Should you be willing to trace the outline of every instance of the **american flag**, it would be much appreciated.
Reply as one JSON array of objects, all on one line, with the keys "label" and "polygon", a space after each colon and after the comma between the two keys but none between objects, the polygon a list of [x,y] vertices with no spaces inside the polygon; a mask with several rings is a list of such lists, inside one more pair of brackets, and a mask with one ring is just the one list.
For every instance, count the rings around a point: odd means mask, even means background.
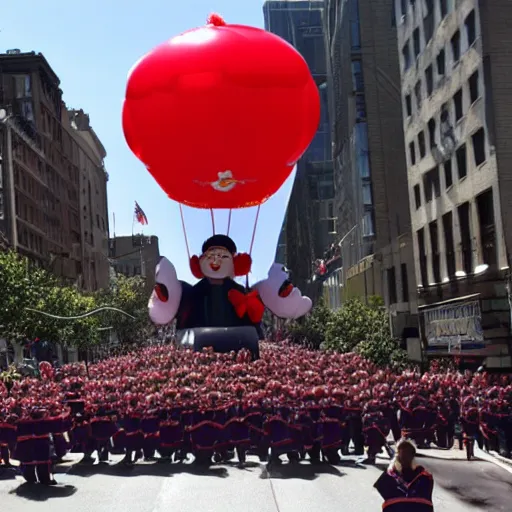
[{"label": "american flag", "polygon": [[146,215],[137,202],[135,202],[135,207],[134,214],[137,221],[139,223],[142,225],[146,225],[148,224],[148,220],[146,216]]}]

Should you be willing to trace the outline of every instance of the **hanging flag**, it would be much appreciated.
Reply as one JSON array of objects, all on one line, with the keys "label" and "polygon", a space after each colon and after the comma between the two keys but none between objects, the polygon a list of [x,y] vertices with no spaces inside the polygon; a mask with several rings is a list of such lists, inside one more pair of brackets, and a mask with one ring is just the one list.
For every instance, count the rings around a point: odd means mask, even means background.
[{"label": "hanging flag", "polygon": [[142,225],[146,225],[148,224],[148,220],[146,216],[146,215],[137,202],[135,202],[135,209],[134,214],[137,221],[139,223]]}]

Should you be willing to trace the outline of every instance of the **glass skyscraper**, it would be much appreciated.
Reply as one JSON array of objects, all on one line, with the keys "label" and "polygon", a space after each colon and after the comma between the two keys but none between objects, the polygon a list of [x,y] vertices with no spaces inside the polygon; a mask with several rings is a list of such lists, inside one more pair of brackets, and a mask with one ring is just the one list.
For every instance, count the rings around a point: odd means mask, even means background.
[{"label": "glass skyscraper", "polygon": [[[265,29],[281,37],[294,46],[305,59],[319,88],[321,100],[321,120],[315,137],[308,149],[297,165],[296,183],[294,189],[298,186],[297,182],[301,181],[307,184],[309,201],[314,203],[312,209],[311,244],[313,245],[312,258],[322,258],[326,249],[330,246],[335,236],[336,228],[333,210],[334,190],[333,170],[331,154],[331,144],[330,125],[328,115],[327,75],[324,31],[323,26],[323,0],[297,0],[271,0],[265,2],[263,7],[265,23]],[[287,216],[283,225],[283,231],[279,243],[279,255],[281,259],[286,252],[288,261],[293,251],[284,251],[287,238],[284,234],[287,222],[292,222],[292,216]],[[293,208],[293,201],[304,200],[304,194],[292,193],[288,209]],[[284,262],[293,269],[293,264],[289,261]]]}]

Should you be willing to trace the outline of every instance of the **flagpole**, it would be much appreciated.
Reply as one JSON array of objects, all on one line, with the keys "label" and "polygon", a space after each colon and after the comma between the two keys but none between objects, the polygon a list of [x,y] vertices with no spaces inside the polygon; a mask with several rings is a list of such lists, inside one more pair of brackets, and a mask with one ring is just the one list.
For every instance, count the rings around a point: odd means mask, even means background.
[{"label": "flagpole", "polygon": [[115,216],[115,212],[113,212],[113,238],[115,238],[116,234],[114,233],[116,233]]}]

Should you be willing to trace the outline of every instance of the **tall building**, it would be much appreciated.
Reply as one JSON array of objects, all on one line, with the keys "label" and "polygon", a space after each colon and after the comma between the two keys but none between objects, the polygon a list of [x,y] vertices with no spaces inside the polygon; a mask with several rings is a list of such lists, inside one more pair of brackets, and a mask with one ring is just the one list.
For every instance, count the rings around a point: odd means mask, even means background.
[{"label": "tall building", "polygon": [[148,290],[153,289],[155,282],[155,270],[160,258],[158,236],[146,236],[139,234],[130,236],[118,236],[110,239],[110,260],[115,271],[128,277],[140,276],[145,279]]},{"label": "tall building", "polygon": [[510,149],[512,74],[511,60],[512,42],[508,26],[512,20],[512,2],[505,0],[434,0],[420,2],[395,0],[395,15],[400,58],[403,119],[408,169],[408,182],[417,278],[420,295],[425,304],[421,309],[422,334],[429,354],[471,357],[475,365],[485,362],[488,367],[510,367],[510,302],[509,252],[512,242],[512,153]]},{"label": "tall building", "polygon": [[108,175],[104,166],[106,152],[104,147],[91,126],[89,116],[81,110],[67,110],[68,124],[67,129],[76,143],[75,160],[80,172],[80,205],[83,270],[83,288],[92,291],[108,287],[110,270],[109,257],[109,236],[107,190]]},{"label": "tall building", "polygon": [[323,0],[271,0],[265,2],[263,8],[266,30],[274,33],[292,44],[304,57],[319,88],[322,103],[321,108],[321,121],[315,137],[307,151],[297,164],[296,176],[282,229],[277,256],[291,269],[295,283],[310,294],[315,295],[319,289],[315,273],[315,260],[326,259],[326,251],[330,249],[335,240],[336,232],[333,204],[334,192],[330,134],[327,103],[325,45],[322,20]]},{"label": "tall building", "polygon": [[63,127],[63,105],[59,79],[42,54],[22,53],[18,50],[11,50],[4,54],[0,54],[0,151],[1,159],[0,228],[10,246],[68,282],[77,283],[82,273],[82,261],[79,190],[79,170],[74,160],[76,145],[70,135]]},{"label": "tall building", "polygon": [[417,326],[417,304],[410,216],[408,201],[407,171],[403,138],[403,127],[401,107],[400,74],[396,44],[396,30],[392,23],[393,0],[325,0],[325,30],[329,53],[327,61],[330,117],[332,125],[333,155],[335,180],[337,229],[343,267],[336,284],[341,291],[341,300],[351,297],[367,298],[372,295],[382,296],[390,313],[394,334],[401,337],[405,330]]}]

